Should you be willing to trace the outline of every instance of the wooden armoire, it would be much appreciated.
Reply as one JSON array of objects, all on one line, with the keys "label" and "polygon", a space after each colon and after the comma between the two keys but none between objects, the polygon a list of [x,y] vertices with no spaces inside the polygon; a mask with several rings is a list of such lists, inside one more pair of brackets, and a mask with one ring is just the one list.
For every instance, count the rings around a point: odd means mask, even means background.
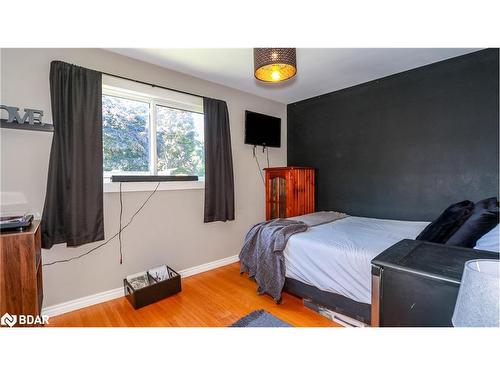
[{"label": "wooden armoire", "polygon": [[284,218],[311,213],[315,211],[315,172],[314,168],[304,167],[292,167],[287,167],[265,168],[266,196],[266,220],[278,218]]}]

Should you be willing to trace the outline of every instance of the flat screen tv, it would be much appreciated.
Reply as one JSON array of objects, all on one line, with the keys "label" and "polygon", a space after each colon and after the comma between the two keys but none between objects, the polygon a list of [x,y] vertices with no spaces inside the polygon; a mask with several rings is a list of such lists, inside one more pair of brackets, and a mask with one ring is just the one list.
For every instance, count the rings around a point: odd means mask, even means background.
[{"label": "flat screen tv", "polygon": [[255,145],[269,147],[280,147],[281,129],[281,119],[279,118],[253,112],[247,110],[245,113],[245,144]]}]

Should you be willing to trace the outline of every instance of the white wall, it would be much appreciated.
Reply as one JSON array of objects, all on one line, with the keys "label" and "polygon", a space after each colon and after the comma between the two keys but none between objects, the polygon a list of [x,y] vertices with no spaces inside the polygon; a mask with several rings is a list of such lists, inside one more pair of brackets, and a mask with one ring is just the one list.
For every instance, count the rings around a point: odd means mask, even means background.
[{"label": "white wall", "polygon": [[[236,220],[232,222],[203,224],[203,190],[158,191],[123,235],[124,263],[120,266],[117,240],[81,259],[44,268],[44,307],[119,287],[125,275],[141,271],[155,265],[166,263],[179,270],[238,254],[246,230],[253,224],[264,219],[264,188],[252,155],[252,147],[244,144],[244,109],[261,112],[282,118],[282,148],[270,150],[271,165],[277,166],[286,165],[286,105],[278,103],[223,86],[122,56],[108,51],[96,49],[1,49],[1,81],[0,102],[6,105],[44,109],[44,122],[52,123],[48,80],[50,61],[61,60],[83,66],[224,100],[228,103],[230,119],[235,180]],[[26,206],[30,212],[42,213],[52,133],[1,129],[1,192],[18,192],[26,197]],[[105,193],[104,200],[106,239],[118,230],[119,201],[117,193]],[[75,248],[58,245],[43,252],[44,263],[80,254],[97,245],[91,244]],[[126,192],[124,196],[124,212],[123,221],[126,222],[150,192]]]}]

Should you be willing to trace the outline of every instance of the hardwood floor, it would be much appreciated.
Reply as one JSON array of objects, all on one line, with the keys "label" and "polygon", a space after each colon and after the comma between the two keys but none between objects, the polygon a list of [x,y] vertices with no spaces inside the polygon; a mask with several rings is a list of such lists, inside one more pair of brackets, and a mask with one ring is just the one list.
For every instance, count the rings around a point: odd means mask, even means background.
[{"label": "hardwood floor", "polygon": [[176,295],[140,309],[136,311],[124,297],[50,318],[48,327],[225,327],[230,325],[247,314],[258,309],[264,309],[279,318],[297,327],[338,327],[339,325],[304,307],[301,299],[286,293],[283,294],[283,303],[279,306],[268,295],[260,296],[256,294],[256,283],[248,278],[246,274],[239,275],[239,264],[235,263],[220,268],[186,278],[182,280],[182,292]]}]

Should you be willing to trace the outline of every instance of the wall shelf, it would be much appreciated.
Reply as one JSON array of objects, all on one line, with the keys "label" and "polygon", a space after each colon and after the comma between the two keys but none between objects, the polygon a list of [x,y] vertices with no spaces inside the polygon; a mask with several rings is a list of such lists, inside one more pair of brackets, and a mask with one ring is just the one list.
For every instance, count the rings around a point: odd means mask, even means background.
[{"label": "wall shelf", "polygon": [[19,130],[38,131],[49,132],[53,132],[55,127],[51,124],[43,123],[45,124],[36,124],[32,125],[28,124],[20,124],[16,122],[10,123],[6,121],[8,120],[2,119],[0,121],[0,128],[14,129]]}]

